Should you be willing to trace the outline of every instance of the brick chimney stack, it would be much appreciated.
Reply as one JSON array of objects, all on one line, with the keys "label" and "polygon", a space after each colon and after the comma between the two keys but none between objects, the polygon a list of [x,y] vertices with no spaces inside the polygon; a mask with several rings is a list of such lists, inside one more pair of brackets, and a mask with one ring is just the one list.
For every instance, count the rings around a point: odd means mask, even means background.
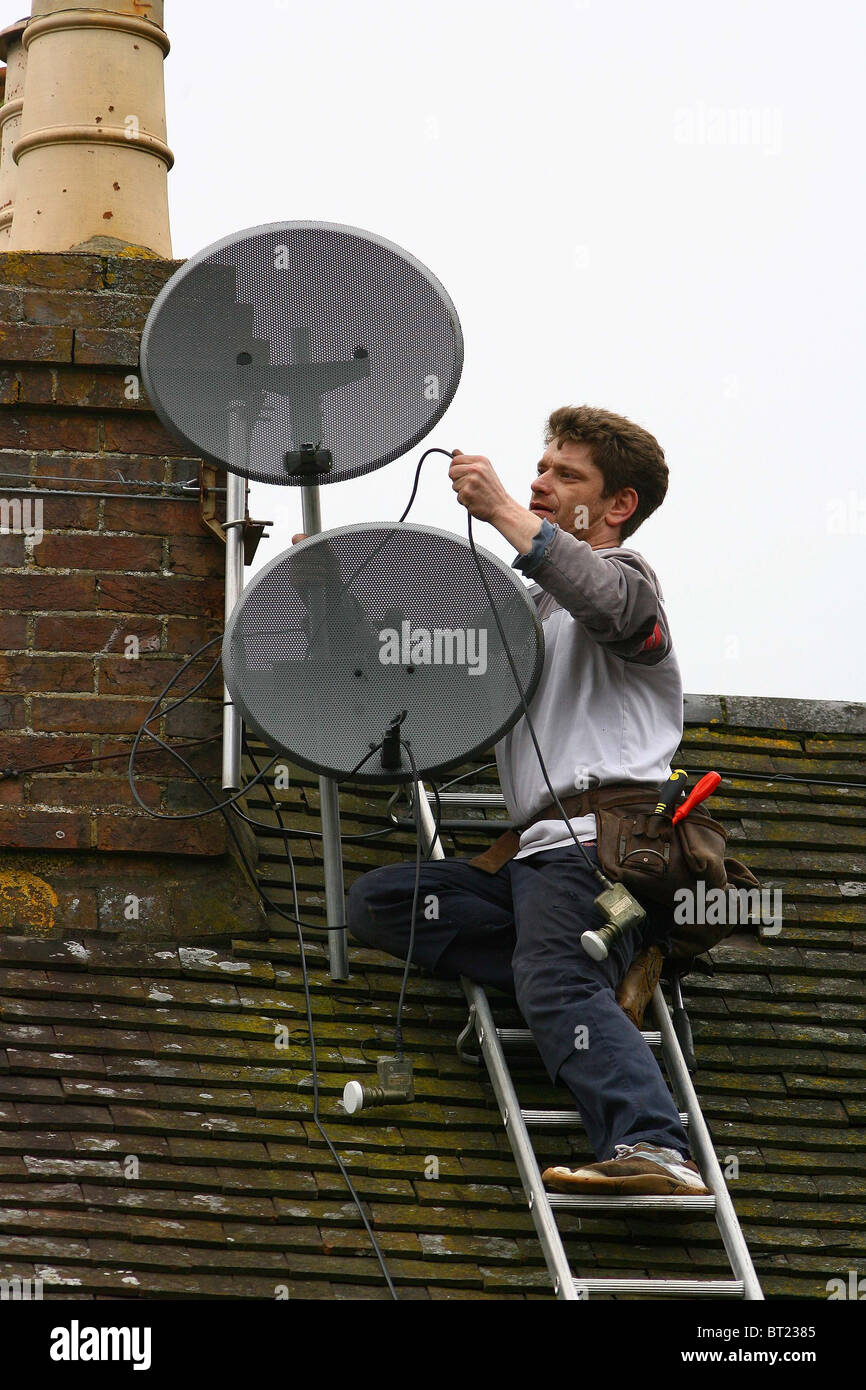
[{"label": "brick chimney stack", "polygon": [[166,141],[163,63],[170,46],[163,28],[163,0],[48,0],[34,0],[31,19],[24,24],[21,40],[26,66],[23,99],[11,156],[16,168],[11,226],[6,244],[8,249],[59,252],[75,249],[113,250],[123,245],[140,247],[159,257],[171,258],[166,175],[174,160]]},{"label": "brick chimney stack", "polygon": [[[139,790],[147,805],[170,819],[153,819],[135,804],[125,771],[132,739],[155,698],[191,652],[222,629],[225,553],[219,518],[219,474],[201,468],[163,428],[145,397],[139,367],[140,335],[155,297],[180,264],[170,259],[162,62],[169,45],[161,26],[164,5],[143,0],[34,0],[33,15],[0,34],[8,62],[0,163],[0,202],[5,202],[7,241],[0,236],[0,932],[51,937],[93,933],[174,941],[250,934],[264,925],[258,894],[240,864],[222,816],[176,820],[211,803],[184,770],[150,743],[139,766]],[[205,687],[152,726],[167,742],[185,744],[184,755],[211,787],[219,787],[223,691],[218,669]],[[220,649],[215,645],[175,690],[181,694],[202,677]],[[235,828],[253,860],[253,838],[239,821]]]}]

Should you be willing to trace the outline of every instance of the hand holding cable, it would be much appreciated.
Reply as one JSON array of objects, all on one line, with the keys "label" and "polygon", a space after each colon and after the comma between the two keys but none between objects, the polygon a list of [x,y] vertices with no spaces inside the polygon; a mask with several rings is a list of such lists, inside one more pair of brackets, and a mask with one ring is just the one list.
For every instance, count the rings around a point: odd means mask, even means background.
[{"label": "hand holding cable", "polygon": [[489,459],[484,456],[468,456],[455,448],[451,456],[453,461],[449,469],[449,475],[458,500],[476,520],[488,521],[521,554],[528,552],[542,524],[541,518],[515,501],[506,490]]}]

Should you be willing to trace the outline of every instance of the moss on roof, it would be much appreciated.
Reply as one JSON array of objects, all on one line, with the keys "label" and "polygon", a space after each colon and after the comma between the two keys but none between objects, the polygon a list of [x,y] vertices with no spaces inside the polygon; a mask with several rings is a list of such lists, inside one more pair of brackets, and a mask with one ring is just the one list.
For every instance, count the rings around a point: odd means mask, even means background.
[{"label": "moss on roof", "polygon": [[[0,935],[0,1276],[43,1277],[46,1297],[382,1298],[388,1296],[357,1211],[311,1117],[310,1058],[296,940],[291,925],[272,913],[266,937],[193,947],[92,936],[49,941]],[[739,712],[710,697],[692,697],[691,716],[676,762],[698,772],[714,766],[725,778],[713,810],[728,829],[730,852],[747,861],[767,888],[783,890],[784,926],[776,937],[739,932],[714,951],[715,975],[691,975],[685,985],[699,1063],[694,1079],[722,1166],[739,1169],[729,1186],[767,1297],[826,1297],[828,1279],[866,1272],[864,1251],[866,1140],[866,784],[846,789],[810,779],[864,779],[862,707],[846,706],[848,723],[823,733],[758,702]],[[454,1050],[467,1010],[459,984],[413,973],[405,1014],[405,1042],[415,1064],[417,1102],[349,1118],[338,1105],[345,1080],[363,1076],[391,1046],[401,963],[372,951],[351,949],[352,979],[331,982],[320,937],[308,949],[324,1121],[365,1203],[402,1298],[550,1298],[548,1278],[488,1081]],[[712,1217],[560,1216],[575,1273],[725,1277],[728,1269]],[[302,915],[312,922],[325,918],[320,844],[312,837],[294,841]],[[344,846],[347,884],[363,869],[414,855],[410,828],[389,837]],[[345,788],[341,797],[346,834],[381,827],[389,788]],[[317,779],[297,768],[282,798],[293,830],[317,830]],[[282,839],[261,833],[260,875],[269,892],[291,909]],[[524,1104],[563,1104],[536,1062],[514,1073]],[[541,1162],[589,1153],[582,1134],[538,1133]],[[448,852],[473,852],[493,835],[479,811],[478,830],[445,842]],[[259,792],[250,796],[250,813],[266,822],[273,818]],[[496,1003],[502,1024],[520,1024],[513,1005]],[[472,785],[496,787],[488,769]],[[780,772],[806,781],[771,781]]]}]

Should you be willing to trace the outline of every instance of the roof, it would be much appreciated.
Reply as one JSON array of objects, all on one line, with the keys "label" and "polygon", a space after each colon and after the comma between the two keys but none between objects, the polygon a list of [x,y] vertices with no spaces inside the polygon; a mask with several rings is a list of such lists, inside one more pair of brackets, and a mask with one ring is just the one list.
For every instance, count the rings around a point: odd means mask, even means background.
[{"label": "roof", "polygon": [[[356,1209],[311,1119],[310,1060],[297,944],[291,924],[271,914],[267,936],[210,945],[153,944],[110,937],[54,939],[0,937],[0,1276],[43,1277],[46,1297],[200,1297],[385,1298],[388,1294]],[[767,1296],[826,1298],[828,1279],[864,1273],[866,930],[866,707],[687,696],[686,731],[677,762],[696,772],[716,768],[725,778],[712,807],[729,832],[729,849],[783,896],[784,926],[776,937],[740,932],[714,951],[715,975],[691,975],[684,986],[699,1058],[695,1082],[723,1169],[739,1164],[730,1189]],[[375,952],[351,948],[352,979],[331,982],[320,942],[310,939],[308,953],[324,1121],[368,1210],[401,1298],[532,1298],[552,1295],[489,1083],[454,1048],[467,1011],[459,984],[412,973],[405,1016],[405,1042],[415,1064],[416,1102],[348,1117],[338,1108],[343,1083],[373,1071],[377,1056],[390,1051],[402,964]],[[712,1218],[584,1217],[563,1220],[575,1274],[725,1276],[729,1273]],[[347,885],[362,870],[414,854],[410,830],[344,847]],[[302,916],[323,920],[323,873],[317,841],[300,838],[294,845]],[[341,792],[345,835],[380,827],[390,789],[364,787]],[[293,830],[318,828],[316,777],[296,768],[283,798]],[[260,833],[262,880],[276,899],[291,905],[282,839]],[[515,1074],[524,1104],[562,1103],[539,1069]],[[588,1153],[582,1136],[551,1132],[536,1141],[541,1160]],[[478,834],[461,834],[458,851],[472,852],[492,838],[480,823]],[[249,797],[251,816],[274,819],[257,792]],[[519,1024],[515,1010],[496,1006],[498,1022]],[[475,774],[473,786],[496,785],[490,770]],[[278,1025],[288,1026],[287,1047],[275,1047]]]}]

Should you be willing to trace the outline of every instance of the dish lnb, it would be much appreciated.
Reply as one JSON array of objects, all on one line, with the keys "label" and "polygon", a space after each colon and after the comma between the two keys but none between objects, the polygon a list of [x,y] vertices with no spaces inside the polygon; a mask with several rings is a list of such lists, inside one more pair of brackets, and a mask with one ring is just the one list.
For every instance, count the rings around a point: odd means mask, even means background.
[{"label": "dish lnb", "polygon": [[413,1064],[405,1058],[380,1057],[377,1062],[377,1077],[380,1085],[367,1086],[355,1080],[346,1083],[343,1094],[343,1106],[347,1113],[353,1114],[362,1109],[385,1104],[405,1104],[414,1101]]}]

